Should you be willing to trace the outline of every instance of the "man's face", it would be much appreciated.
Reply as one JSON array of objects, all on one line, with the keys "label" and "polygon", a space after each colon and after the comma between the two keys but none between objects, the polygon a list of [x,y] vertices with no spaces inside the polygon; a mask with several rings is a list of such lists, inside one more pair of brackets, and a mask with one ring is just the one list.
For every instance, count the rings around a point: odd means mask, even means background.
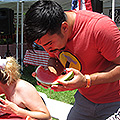
[{"label": "man's face", "polygon": [[66,36],[65,36],[61,34],[60,35],[56,34],[50,35],[51,34],[47,34],[45,35],[41,38],[40,39],[40,40],[36,42],[43,47],[47,52],[53,52],[54,53],[65,48],[67,41],[67,40]]}]

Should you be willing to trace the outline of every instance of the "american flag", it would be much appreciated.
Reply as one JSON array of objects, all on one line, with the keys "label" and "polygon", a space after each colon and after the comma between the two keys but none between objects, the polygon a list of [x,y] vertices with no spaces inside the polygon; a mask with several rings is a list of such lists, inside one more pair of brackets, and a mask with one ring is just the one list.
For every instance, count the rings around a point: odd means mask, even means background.
[{"label": "american flag", "polygon": [[92,12],[92,9],[91,0],[72,0],[72,3],[71,10],[91,10]]},{"label": "american flag", "polygon": [[78,2],[79,4],[78,0],[72,0],[72,3],[71,10],[79,10],[79,7]]}]

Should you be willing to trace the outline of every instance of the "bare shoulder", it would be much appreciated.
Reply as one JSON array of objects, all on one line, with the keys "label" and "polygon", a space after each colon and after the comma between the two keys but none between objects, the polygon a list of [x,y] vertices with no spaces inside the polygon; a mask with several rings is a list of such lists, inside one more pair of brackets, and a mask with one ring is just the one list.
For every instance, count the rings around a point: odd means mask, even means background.
[{"label": "bare shoulder", "polygon": [[26,87],[33,87],[33,85],[26,81],[21,79],[20,78],[17,82],[17,86],[18,88],[21,87],[19,88],[23,87],[21,88]]},{"label": "bare shoulder", "polygon": [[30,109],[31,110],[35,110],[33,109],[37,107],[35,106],[37,106],[41,107],[42,101],[42,100],[36,89],[33,85],[28,82],[24,80],[19,79],[17,82],[16,89],[16,94],[17,98],[19,98],[21,103],[26,107]]},{"label": "bare shoulder", "polygon": [[24,95],[22,94],[26,94],[26,95],[30,93],[34,93],[33,94],[37,92],[37,91],[33,85],[26,81],[21,79],[20,78],[17,82],[16,89],[18,93]]}]

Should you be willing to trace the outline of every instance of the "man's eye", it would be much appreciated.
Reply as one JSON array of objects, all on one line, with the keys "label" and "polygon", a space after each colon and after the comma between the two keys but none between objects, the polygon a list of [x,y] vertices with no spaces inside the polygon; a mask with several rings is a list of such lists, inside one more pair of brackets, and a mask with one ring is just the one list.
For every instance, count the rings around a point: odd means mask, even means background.
[{"label": "man's eye", "polygon": [[43,45],[44,46],[51,45],[52,41],[49,41],[49,42]]},{"label": "man's eye", "polygon": [[52,45],[52,41],[51,43],[48,45]]}]

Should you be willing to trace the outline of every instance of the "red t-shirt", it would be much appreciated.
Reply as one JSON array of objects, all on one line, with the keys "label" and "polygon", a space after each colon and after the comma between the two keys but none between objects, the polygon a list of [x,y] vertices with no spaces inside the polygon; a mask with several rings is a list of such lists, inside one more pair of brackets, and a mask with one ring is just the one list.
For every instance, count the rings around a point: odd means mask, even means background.
[{"label": "red t-shirt", "polygon": [[[81,11],[75,11],[76,13],[76,20],[74,24],[73,29],[72,35],[69,39],[67,44],[65,50],[60,52],[56,55],[60,60],[64,67],[71,67],[79,70],[84,74],[90,74],[103,71],[104,70],[113,64],[111,61],[118,57],[120,54],[120,33],[117,27],[113,21],[108,17],[100,14],[89,11],[79,10]],[[111,102],[120,101],[120,81],[115,81],[117,82],[102,84],[98,85],[94,85],[89,88],[81,88],[80,87],[79,92],[83,95],[89,100],[95,103],[107,103]]]}]

